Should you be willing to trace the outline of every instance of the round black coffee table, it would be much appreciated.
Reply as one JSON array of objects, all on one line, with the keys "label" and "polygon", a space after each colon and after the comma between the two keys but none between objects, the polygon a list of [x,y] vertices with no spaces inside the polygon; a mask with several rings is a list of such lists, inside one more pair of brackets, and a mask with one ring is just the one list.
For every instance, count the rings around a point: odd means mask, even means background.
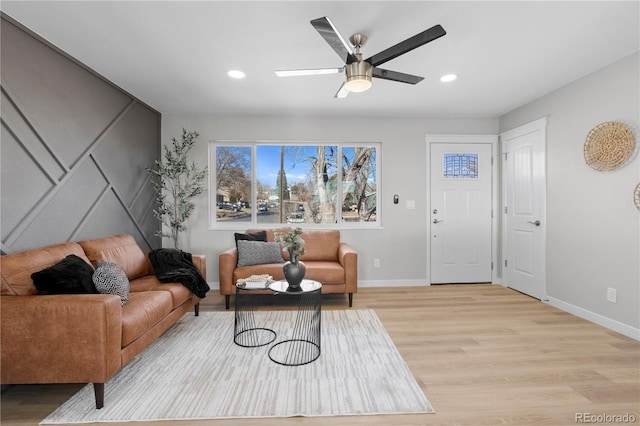
[{"label": "round black coffee table", "polygon": [[272,361],[282,365],[291,366],[298,366],[313,362],[320,356],[321,350],[321,294],[322,284],[316,281],[304,279],[301,284],[301,290],[289,291],[287,281],[277,281],[270,284],[269,288],[277,295],[283,295],[287,297],[299,297],[299,304],[292,335],[285,339],[273,345],[269,350],[269,357]]}]

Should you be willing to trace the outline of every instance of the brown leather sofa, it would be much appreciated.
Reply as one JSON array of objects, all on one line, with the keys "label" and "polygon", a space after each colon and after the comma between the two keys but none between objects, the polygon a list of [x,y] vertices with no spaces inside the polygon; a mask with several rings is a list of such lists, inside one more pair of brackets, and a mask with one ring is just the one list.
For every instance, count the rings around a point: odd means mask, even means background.
[{"label": "brown leather sofa", "polygon": [[[68,242],[0,257],[1,293],[0,301],[1,359],[1,384],[60,383],[93,383],[97,409],[104,405],[104,384],[117,372],[194,306],[197,316],[199,299],[180,283],[160,283],[153,272],[149,261],[132,236],[123,234],[111,237],[77,242]],[[125,272],[130,282],[130,292],[125,306],[121,306],[121,297],[113,294],[66,294],[46,295],[38,294],[30,275],[55,264],[73,253],[95,267],[97,260],[113,262]],[[206,278],[205,257],[193,255],[193,263]]]},{"label": "brown leather sofa", "polygon": [[[357,268],[357,252],[350,246],[340,240],[340,232],[336,230],[304,230],[300,237],[305,241],[305,254],[299,258],[306,266],[305,278],[322,282],[322,293],[348,293],[349,308],[352,306],[353,293],[357,292],[358,273]],[[235,295],[235,283],[240,279],[256,275],[267,274],[272,276],[274,280],[284,280],[283,263],[273,263],[244,266],[237,266],[238,253],[235,247],[222,252],[219,256],[219,271],[220,293],[225,296],[226,309],[229,309],[231,294]],[[274,229],[267,229],[267,242],[274,242],[274,232],[290,232],[290,227]],[[288,253],[284,250],[283,258],[288,261]],[[251,229],[246,231],[252,233],[263,230]],[[263,293],[270,293],[266,289]]]}]

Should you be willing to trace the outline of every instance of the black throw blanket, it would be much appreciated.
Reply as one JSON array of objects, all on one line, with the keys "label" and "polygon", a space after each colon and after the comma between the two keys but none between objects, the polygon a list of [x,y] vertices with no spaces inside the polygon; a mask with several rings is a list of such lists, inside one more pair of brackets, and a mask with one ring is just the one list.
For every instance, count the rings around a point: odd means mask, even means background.
[{"label": "black throw blanket", "polygon": [[158,279],[163,283],[174,282],[178,282],[182,284],[200,298],[205,298],[210,288],[203,276],[193,263],[191,254],[177,249],[157,249],[149,252],[149,259]]}]

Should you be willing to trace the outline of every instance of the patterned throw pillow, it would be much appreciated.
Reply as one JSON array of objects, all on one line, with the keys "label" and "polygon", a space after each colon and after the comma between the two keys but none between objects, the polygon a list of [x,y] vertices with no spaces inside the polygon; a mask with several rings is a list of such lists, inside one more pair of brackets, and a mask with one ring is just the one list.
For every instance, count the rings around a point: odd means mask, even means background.
[{"label": "patterned throw pillow", "polygon": [[114,294],[120,296],[122,307],[127,303],[130,287],[130,283],[124,271],[117,265],[115,263],[102,261],[97,261],[97,266],[93,275],[93,283],[98,291],[103,294]]},{"label": "patterned throw pillow", "polygon": [[277,263],[283,263],[284,261],[279,244],[274,242],[263,242],[257,241],[237,240],[238,248],[238,266],[246,266],[258,264]]},{"label": "patterned throw pillow", "polygon": [[[236,249],[238,249],[238,241],[242,240],[253,241],[258,241],[267,242],[267,235],[266,231],[259,231],[252,233],[249,232],[245,233],[234,233],[235,242],[236,246]],[[241,266],[238,263],[237,266]]]}]

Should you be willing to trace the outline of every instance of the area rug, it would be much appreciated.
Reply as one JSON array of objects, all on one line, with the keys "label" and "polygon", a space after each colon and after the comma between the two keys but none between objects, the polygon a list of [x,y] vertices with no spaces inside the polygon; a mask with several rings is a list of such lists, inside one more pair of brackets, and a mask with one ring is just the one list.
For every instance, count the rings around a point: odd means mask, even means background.
[{"label": "area rug", "polygon": [[[105,384],[105,406],[99,410],[95,409],[93,386],[88,384],[40,423],[43,424],[239,418],[433,413],[433,409],[373,310],[328,310],[322,312],[321,355],[314,363],[296,367],[282,366],[271,361],[268,356],[269,345],[256,348],[241,347],[233,343],[234,312],[204,312],[198,317],[186,315]],[[296,312],[290,311],[256,312],[256,323],[269,326],[278,332],[275,344],[292,331]]]}]

